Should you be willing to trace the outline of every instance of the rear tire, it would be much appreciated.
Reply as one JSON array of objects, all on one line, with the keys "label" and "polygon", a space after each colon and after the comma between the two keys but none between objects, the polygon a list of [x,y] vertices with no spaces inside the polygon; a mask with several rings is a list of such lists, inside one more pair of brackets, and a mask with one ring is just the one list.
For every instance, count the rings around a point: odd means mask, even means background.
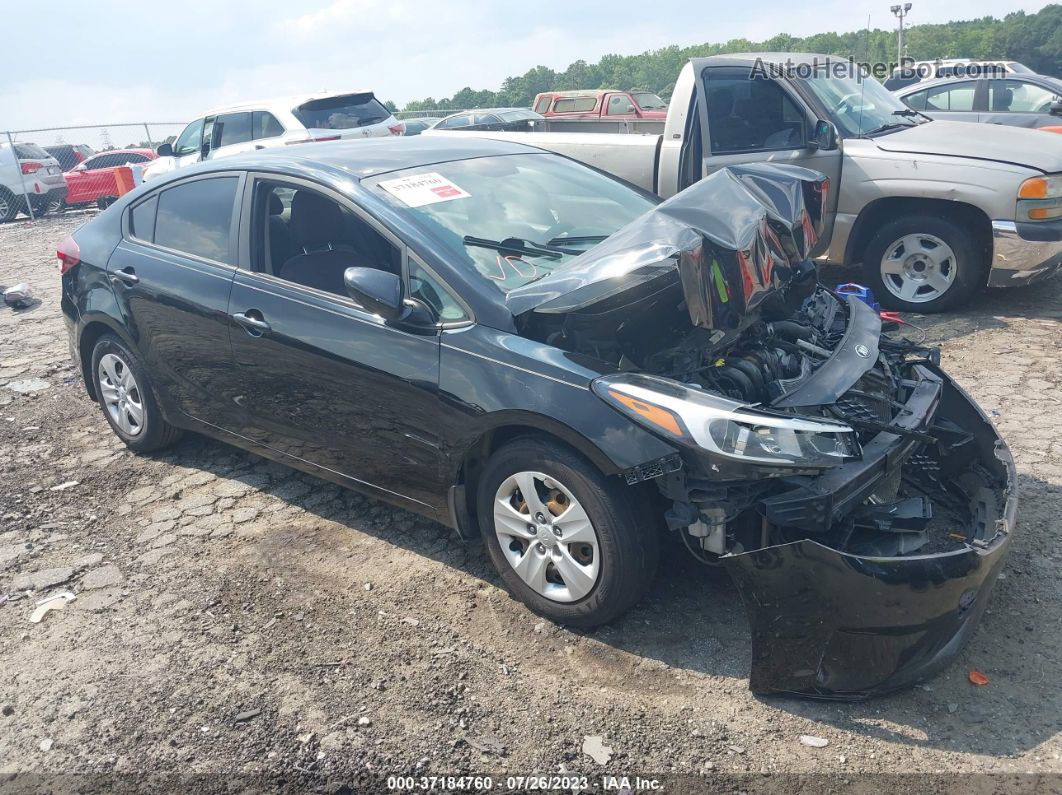
[{"label": "rear tire", "polygon": [[[541,438],[521,437],[503,446],[490,457],[480,478],[477,503],[480,528],[492,562],[508,590],[536,613],[556,622],[575,627],[591,628],[617,618],[642,598],[652,582],[659,556],[658,528],[638,494],[617,479],[604,477],[591,463],[569,447]],[[538,522],[532,506],[537,503],[524,497],[518,483],[534,483],[540,507],[553,513]],[[544,561],[537,577],[531,573],[536,561]],[[580,510],[589,523],[570,518]]]},{"label": "rear tire", "polygon": [[134,452],[145,453],[171,446],[184,432],[166,422],[158,406],[150,378],[135,354],[116,335],[104,334],[95,344],[91,357],[94,391],[105,417],[115,434]]},{"label": "rear tire", "polygon": [[4,188],[0,188],[0,222],[12,221],[17,215],[20,208],[20,204],[12,193]]},{"label": "rear tire", "polygon": [[889,309],[923,313],[941,312],[965,302],[985,283],[988,265],[987,258],[969,231],[946,219],[924,215],[910,215],[898,218],[885,224],[868,243],[863,256],[863,267],[866,280],[880,303]]}]

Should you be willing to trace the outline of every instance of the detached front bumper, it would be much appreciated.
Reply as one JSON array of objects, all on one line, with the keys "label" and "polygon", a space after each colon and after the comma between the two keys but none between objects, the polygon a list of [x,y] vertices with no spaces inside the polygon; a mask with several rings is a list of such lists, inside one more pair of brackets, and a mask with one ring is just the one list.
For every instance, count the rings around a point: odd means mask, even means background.
[{"label": "detached front bumper", "polygon": [[[826,699],[857,700],[909,686],[929,677],[955,656],[978,623],[1008,548],[1017,512],[1016,474],[1011,454],[989,420],[966,393],[947,374],[925,362],[923,389],[914,388],[904,413],[908,430],[922,432],[944,421],[952,425],[952,439],[962,439],[929,463],[910,436],[883,432],[864,448],[864,457],[817,478],[795,479],[796,488],[760,506],[766,521],[825,528],[845,517],[883,484],[906,477],[944,485],[964,482],[971,493],[968,524],[940,522],[934,532],[940,552],[889,556],[844,553],[809,538],[720,558],[743,598],[751,623],[753,655],[750,689],[759,693],[781,692]],[[980,478],[985,486],[970,488],[971,478]]]},{"label": "detached front bumper", "polygon": [[992,268],[989,278],[989,285],[999,287],[1020,286],[1044,279],[1059,271],[1062,266],[1062,223],[1048,222],[1033,224],[1017,224],[1013,221],[993,220],[992,224],[993,238],[993,255]]}]

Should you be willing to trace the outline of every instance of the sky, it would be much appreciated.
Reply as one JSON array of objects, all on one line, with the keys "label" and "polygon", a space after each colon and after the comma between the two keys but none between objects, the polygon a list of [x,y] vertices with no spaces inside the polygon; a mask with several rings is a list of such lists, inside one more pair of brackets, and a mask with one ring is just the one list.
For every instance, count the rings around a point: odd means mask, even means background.
[{"label": "sky", "polygon": [[[760,41],[783,31],[798,37],[818,32],[859,30],[865,26],[894,28],[888,2],[760,0],[754,8],[740,3],[694,3],[689,0],[532,0],[522,3],[479,0],[259,0],[190,0],[146,6],[102,0],[87,5],[81,0],[47,0],[46,16],[62,33],[4,37],[5,78],[0,83],[0,131],[83,124],[112,125],[122,122],[185,122],[217,105],[305,91],[369,89],[401,106],[411,99],[449,96],[463,87],[497,89],[504,78],[541,64],[560,70],[578,58],[591,62],[608,53],[632,54],[673,44],[686,45],[743,37]],[[962,4],[914,0],[909,24],[1004,15],[1014,10],[1037,11],[1047,3],[1010,0],[968,0]],[[39,29],[42,11],[31,3],[16,3],[3,12],[4,27],[13,30]],[[39,143],[53,143],[54,134],[40,134]],[[114,132],[116,140],[136,135]],[[76,143],[76,132],[64,138]]]}]

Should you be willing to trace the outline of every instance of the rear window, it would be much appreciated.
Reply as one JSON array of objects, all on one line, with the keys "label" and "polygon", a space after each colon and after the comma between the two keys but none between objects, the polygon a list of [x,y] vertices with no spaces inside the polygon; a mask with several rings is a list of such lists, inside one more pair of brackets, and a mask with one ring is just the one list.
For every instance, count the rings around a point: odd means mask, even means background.
[{"label": "rear window", "polygon": [[594,110],[597,105],[597,97],[585,97],[560,98],[555,101],[553,108],[553,112],[557,113],[578,112],[585,112]]},{"label": "rear window", "polygon": [[19,159],[26,160],[30,159],[35,160],[47,159],[51,156],[45,150],[36,144],[28,143],[17,143],[13,146]]},{"label": "rear window", "polygon": [[390,116],[390,112],[371,93],[346,95],[310,101],[294,109],[293,114],[303,126],[309,129],[351,129],[383,122]]},{"label": "rear window", "polygon": [[539,113],[544,113],[548,110],[552,96],[548,95],[544,95],[538,99],[535,105],[534,110]]}]

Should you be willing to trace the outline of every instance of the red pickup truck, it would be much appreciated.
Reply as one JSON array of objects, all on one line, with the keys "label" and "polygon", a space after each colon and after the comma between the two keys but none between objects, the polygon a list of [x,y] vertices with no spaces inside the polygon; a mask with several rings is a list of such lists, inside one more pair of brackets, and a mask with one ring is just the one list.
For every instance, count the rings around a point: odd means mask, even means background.
[{"label": "red pickup truck", "polygon": [[651,92],[643,91],[588,90],[584,91],[559,91],[539,93],[534,100],[533,109],[547,118],[566,119],[662,120],[667,118],[667,103]]}]

